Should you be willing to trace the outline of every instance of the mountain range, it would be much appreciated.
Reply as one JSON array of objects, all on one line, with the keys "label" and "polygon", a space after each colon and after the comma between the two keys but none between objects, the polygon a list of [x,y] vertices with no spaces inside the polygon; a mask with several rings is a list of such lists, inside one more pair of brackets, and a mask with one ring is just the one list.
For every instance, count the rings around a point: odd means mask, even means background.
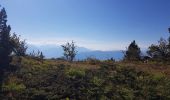
[{"label": "mountain range", "polygon": [[[111,51],[105,51],[95,50],[91,50],[87,48],[81,47],[77,47],[78,54],[77,52],[76,58],[77,60],[81,60],[85,59],[89,57],[95,58],[101,60],[106,60],[112,58],[116,59],[114,60],[119,60],[123,58],[123,54],[121,50]],[[63,56],[63,50],[61,46],[53,45],[44,45],[38,46],[29,44],[28,47],[27,53],[30,53],[34,51],[37,52],[38,50],[43,52],[43,53],[46,58],[58,58]]]}]

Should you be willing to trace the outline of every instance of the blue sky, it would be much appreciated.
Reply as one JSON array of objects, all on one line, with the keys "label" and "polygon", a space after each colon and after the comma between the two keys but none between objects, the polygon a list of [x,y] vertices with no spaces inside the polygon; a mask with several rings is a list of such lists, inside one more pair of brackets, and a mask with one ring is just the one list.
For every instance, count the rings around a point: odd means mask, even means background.
[{"label": "blue sky", "polygon": [[55,44],[59,45],[64,43],[68,41],[74,40],[78,46],[89,48],[95,50],[120,50],[124,49],[128,46],[130,42],[134,40],[138,43],[141,48],[146,48],[153,43],[157,43],[160,37],[167,38],[169,34],[168,33],[167,29],[170,25],[170,0],[1,0],[0,3],[4,8],[5,6],[8,16],[8,22],[12,28],[12,32],[16,32],[17,34],[21,35],[23,39],[26,39],[28,43],[33,44],[39,45],[48,44]]}]

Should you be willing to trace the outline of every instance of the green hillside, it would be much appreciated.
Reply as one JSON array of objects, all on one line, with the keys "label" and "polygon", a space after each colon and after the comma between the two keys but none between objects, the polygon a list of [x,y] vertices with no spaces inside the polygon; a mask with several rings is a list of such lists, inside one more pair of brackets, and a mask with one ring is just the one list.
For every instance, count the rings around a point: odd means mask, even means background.
[{"label": "green hillside", "polygon": [[[170,79],[168,74],[164,73],[162,69],[166,69],[166,71],[170,70],[170,66],[169,68],[167,64],[163,67],[159,67],[162,65],[157,66],[154,64],[142,64],[138,63],[134,64],[130,63],[115,63],[111,61],[97,61],[93,60],[77,62],[73,62],[71,63],[66,61],[58,60],[46,60],[40,61],[37,59],[26,57],[19,58],[15,56],[11,64],[12,67],[8,76],[2,86],[4,95],[3,93],[4,98],[12,98],[12,100],[138,100],[166,100],[170,99]],[[144,66],[151,66],[149,68]]]}]

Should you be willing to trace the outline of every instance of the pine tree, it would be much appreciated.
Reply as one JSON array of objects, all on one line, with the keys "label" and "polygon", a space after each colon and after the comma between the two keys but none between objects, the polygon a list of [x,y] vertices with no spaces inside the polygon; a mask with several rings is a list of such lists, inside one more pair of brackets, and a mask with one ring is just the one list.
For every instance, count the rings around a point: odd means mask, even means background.
[{"label": "pine tree", "polygon": [[12,48],[10,40],[10,31],[11,29],[9,25],[7,25],[7,17],[5,9],[3,9],[5,8],[1,9],[0,14],[0,95],[2,91],[2,84],[4,76],[4,73],[5,69],[9,67],[9,64],[11,59],[10,55],[12,52]]},{"label": "pine tree", "polygon": [[10,54],[12,53],[12,49],[10,39],[10,30],[11,30],[10,26],[6,24],[7,22],[7,17],[5,9],[3,8],[0,12],[0,66],[3,67],[7,67],[9,65],[10,59]]},{"label": "pine tree", "polygon": [[135,40],[132,42],[131,43],[129,46],[127,51],[125,52],[124,59],[130,61],[136,61],[140,60],[141,56],[140,53],[141,55],[141,51],[139,47],[136,43]]},{"label": "pine tree", "polygon": [[42,52],[40,54],[40,59],[43,60],[44,58],[44,56]]}]

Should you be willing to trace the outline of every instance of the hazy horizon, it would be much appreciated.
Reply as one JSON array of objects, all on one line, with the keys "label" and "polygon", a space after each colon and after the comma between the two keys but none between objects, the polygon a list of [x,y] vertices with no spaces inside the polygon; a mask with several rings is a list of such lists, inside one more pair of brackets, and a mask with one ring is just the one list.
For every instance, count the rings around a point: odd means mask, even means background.
[{"label": "hazy horizon", "polygon": [[110,51],[111,50],[123,50],[135,39],[140,48],[146,49],[149,45],[157,43],[160,37],[167,38],[168,34],[168,29],[170,21],[169,19],[170,15],[170,9],[168,9],[170,6],[170,1],[166,0],[163,1],[159,0],[126,0],[128,1],[120,0],[58,0],[49,1],[43,0],[12,0],[14,1],[6,0],[1,0],[1,6],[5,8],[7,12],[8,18],[8,23],[12,28],[12,32],[16,32],[16,34],[21,35],[22,39],[26,39],[28,44],[41,45],[47,44],[50,45],[60,45],[73,40],[75,41],[77,46],[83,47],[94,50]]}]

